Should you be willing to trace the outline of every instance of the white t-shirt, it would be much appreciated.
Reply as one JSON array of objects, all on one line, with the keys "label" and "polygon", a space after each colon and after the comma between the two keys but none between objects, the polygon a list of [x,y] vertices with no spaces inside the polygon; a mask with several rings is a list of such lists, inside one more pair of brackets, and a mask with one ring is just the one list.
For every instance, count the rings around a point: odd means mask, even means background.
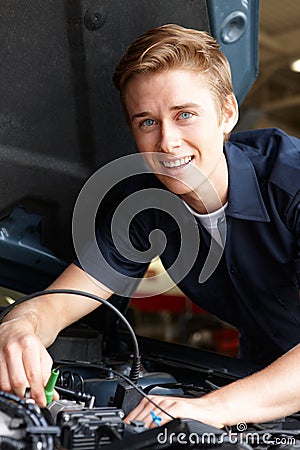
[{"label": "white t-shirt", "polygon": [[220,236],[220,225],[218,228],[218,224],[224,224],[226,219],[225,212],[228,202],[219,209],[211,213],[207,214],[202,214],[198,213],[191,208],[185,201],[183,201],[188,209],[199,221],[206,229],[219,245],[223,247],[225,241],[224,236]]}]

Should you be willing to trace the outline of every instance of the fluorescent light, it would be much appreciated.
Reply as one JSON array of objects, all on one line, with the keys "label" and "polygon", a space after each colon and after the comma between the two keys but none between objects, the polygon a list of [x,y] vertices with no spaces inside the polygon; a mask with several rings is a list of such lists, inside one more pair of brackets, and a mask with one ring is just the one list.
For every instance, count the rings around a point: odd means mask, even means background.
[{"label": "fluorescent light", "polygon": [[290,64],[290,69],[295,72],[300,72],[300,58],[295,58],[297,59],[292,60]]}]

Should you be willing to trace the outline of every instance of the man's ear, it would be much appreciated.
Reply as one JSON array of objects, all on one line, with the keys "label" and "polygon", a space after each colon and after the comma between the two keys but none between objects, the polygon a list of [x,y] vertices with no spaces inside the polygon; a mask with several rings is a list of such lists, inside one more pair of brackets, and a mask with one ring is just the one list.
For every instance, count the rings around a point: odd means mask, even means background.
[{"label": "man's ear", "polygon": [[239,110],[236,98],[234,95],[235,94],[231,94],[226,97],[225,103],[223,109],[223,122],[224,134],[228,134],[232,131],[238,120],[239,114]]}]

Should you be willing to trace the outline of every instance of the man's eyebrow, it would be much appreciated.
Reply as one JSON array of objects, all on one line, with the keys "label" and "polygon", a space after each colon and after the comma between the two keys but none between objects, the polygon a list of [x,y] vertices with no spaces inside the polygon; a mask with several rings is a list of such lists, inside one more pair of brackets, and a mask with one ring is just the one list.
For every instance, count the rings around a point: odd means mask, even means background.
[{"label": "man's eyebrow", "polygon": [[[180,110],[188,108],[200,108],[201,106],[200,104],[192,102],[190,102],[185,104],[172,106],[170,109],[171,111],[175,110]],[[137,118],[140,118],[150,116],[152,115],[151,111],[145,111],[135,114],[131,117],[131,121],[132,121]]]},{"label": "man's eyebrow", "polygon": [[144,117],[152,115],[151,114],[151,112],[145,111],[140,113],[135,114],[130,118],[131,120],[132,121],[137,118],[140,118]]},{"label": "man's eyebrow", "polygon": [[172,110],[179,110],[189,108],[196,108],[194,107],[199,108],[202,106],[200,104],[192,102],[188,102],[190,103],[186,103],[181,105],[176,105],[170,108]]}]

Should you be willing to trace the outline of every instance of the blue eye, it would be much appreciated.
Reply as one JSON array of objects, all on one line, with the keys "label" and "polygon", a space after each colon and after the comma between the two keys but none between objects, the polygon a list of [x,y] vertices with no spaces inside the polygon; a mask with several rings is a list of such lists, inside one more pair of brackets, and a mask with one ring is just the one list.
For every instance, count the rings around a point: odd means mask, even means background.
[{"label": "blue eye", "polygon": [[180,118],[185,119],[185,120],[191,118],[193,114],[189,112],[183,112],[180,114]]},{"label": "blue eye", "polygon": [[141,125],[148,127],[150,127],[154,125],[155,123],[156,122],[152,119],[147,119],[141,123],[143,124]]}]

